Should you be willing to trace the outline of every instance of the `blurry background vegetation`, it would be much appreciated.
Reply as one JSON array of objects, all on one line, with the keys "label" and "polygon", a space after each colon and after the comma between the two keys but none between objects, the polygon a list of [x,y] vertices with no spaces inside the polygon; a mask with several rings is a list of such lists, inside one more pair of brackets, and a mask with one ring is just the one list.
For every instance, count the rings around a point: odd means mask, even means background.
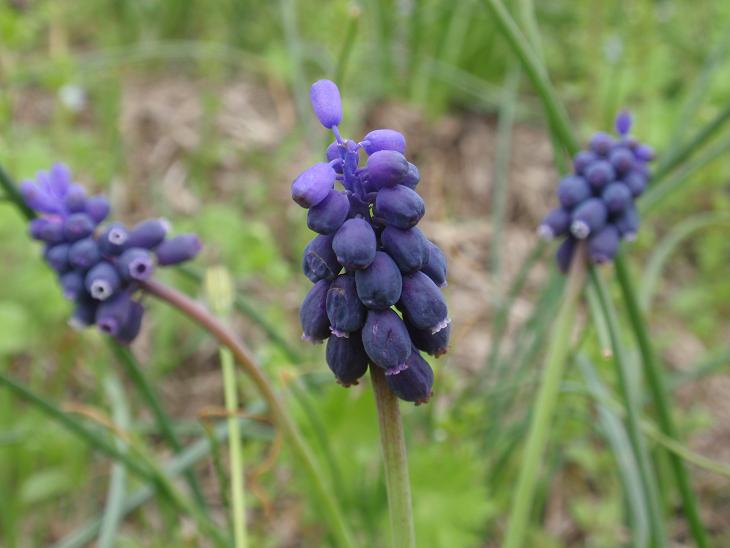
[{"label": "blurry background vegetation", "polygon": [[[427,207],[424,231],[446,249],[450,260],[449,300],[454,322],[451,353],[437,361],[436,395],[428,406],[405,408],[418,535],[422,547],[493,546],[502,531],[519,463],[519,447],[560,285],[555,279],[549,250],[533,268],[518,296],[509,301],[506,334],[495,351],[496,318],[523,259],[534,249],[534,228],[545,211],[558,177],[538,101],[480,1],[388,0],[339,1],[147,0],[9,0],[0,4],[0,163],[18,179],[27,178],[56,161],[65,161],[83,184],[112,195],[116,217],[131,222],[155,214],[169,218],[177,230],[200,232],[207,246],[199,264],[227,264],[254,312],[281,334],[288,350],[243,315],[235,328],[253,346],[269,373],[296,392],[291,408],[301,416],[313,412],[322,420],[319,432],[302,422],[333,478],[349,519],[366,545],[381,546],[387,539],[387,515],[372,397],[367,385],[344,390],[333,382],[324,362],[322,349],[300,343],[296,308],[309,284],[299,271],[299,255],[309,237],[302,211],[288,198],[290,179],[322,153],[327,138],[307,108],[308,83],[322,77],[336,78],[346,100],[343,132],[355,139],[374,127],[394,127],[409,138],[409,154],[420,167]],[[595,129],[609,129],[616,111],[627,106],[635,115],[635,134],[658,148],[660,158],[727,108],[730,91],[730,2],[556,0],[536,3],[543,58],[583,140]],[[649,211],[629,256],[638,276],[678,225],[690,217],[703,226],[674,248],[661,272],[648,318],[671,384],[676,417],[690,449],[716,461],[730,461],[730,375],[728,369],[730,291],[728,234],[730,153],[720,154],[730,134],[723,124],[696,157],[699,164],[677,190]],[[68,307],[13,206],[0,203],[0,365],[50,400],[110,413],[109,375],[128,381],[98,334],[67,329]],[[111,463],[4,390],[0,395],[0,546],[44,546],[58,540],[104,508]],[[535,522],[532,545],[614,546],[629,540],[621,482],[632,476],[618,464],[622,437],[597,418],[595,394],[587,390],[586,368],[573,365],[565,381]],[[187,442],[204,435],[205,411],[223,404],[216,349],[210,338],[166,307],[151,302],[144,333],[133,347]],[[307,483],[268,429],[250,429],[245,443],[255,546],[314,546],[328,542],[314,500],[307,497]],[[125,519],[119,546],[204,545],[170,509],[153,501]],[[694,466],[691,470],[706,522],[718,546],[730,544],[730,480]],[[585,359],[607,391],[613,391],[614,377],[601,332],[586,329]],[[132,389],[126,392],[133,431],[154,446],[162,439]],[[213,508],[223,516],[215,460],[203,459],[196,468]],[[260,401],[242,378],[247,410],[261,413]],[[670,532],[678,546],[688,541],[679,515]],[[176,274],[165,278],[197,296],[200,289]],[[666,496],[667,509],[677,509],[676,499]]]}]

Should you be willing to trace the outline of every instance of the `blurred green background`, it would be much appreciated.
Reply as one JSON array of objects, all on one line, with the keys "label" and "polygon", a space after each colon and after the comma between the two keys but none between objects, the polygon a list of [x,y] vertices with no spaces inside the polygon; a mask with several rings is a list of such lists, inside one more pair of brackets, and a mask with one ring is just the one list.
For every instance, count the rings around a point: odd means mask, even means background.
[{"label": "blurred green background", "polygon": [[[338,80],[346,104],[342,133],[356,139],[372,128],[392,127],[407,135],[409,156],[420,167],[427,212],[423,230],[446,250],[450,263],[448,298],[454,324],[450,353],[434,363],[437,375],[434,399],[426,406],[404,408],[419,545],[428,547],[497,546],[504,527],[518,467],[522,439],[560,289],[548,252],[534,251],[534,229],[551,201],[558,176],[540,104],[481,1],[389,0],[337,1],[147,0],[10,0],[0,3],[0,163],[19,181],[59,160],[68,164],[80,182],[111,195],[116,217],[130,223],[153,214],[168,217],[177,231],[197,231],[207,245],[198,265],[226,264],[255,315],[281,335],[283,347],[245,314],[235,318],[235,328],[254,349],[270,375],[296,394],[290,404],[330,473],[349,520],[365,546],[387,543],[387,512],[372,394],[367,382],[346,391],[332,382],[320,348],[299,341],[298,304],[310,285],[299,269],[299,256],[309,237],[303,211],[289,200],[289,181],[322,154],[328,138],[308,108],[308,84],[324,76]],[[642,0],[608,2],[556,0],[536,3],[543,59],[583,141],[596,129],[610,130],[615,112],[626,107],[635,114],[635,134],[666,156],[728,108],[730,93],[730,3]],[[730,132],[723,118],[709,140],[675,171],[677,189],[652,205],[629,255],[649,310],[649,323],[671,386],[676,419],[691,451],[717,463],[730,463],[729,351],[730,297],[728,218],[730,211]],[[0,366],[58,405],[110,415],[109,376],[130,383],[97,333],[71,331],[65,323],[70,311],[13,206],[0,202],[0,248],[4,254],[0,290]],[[48,546],[103,510],[111,464],[37,411],[0,389],[0,546]],[[632,476],[620,466],[621,438],[603,422],[583,365],[570,367],[563,389],[530,539],[530,546],[618,546],[631,542],[622,483]],[[133,348],[187,442],[205,435],[206,412],[223,404],[216,348],[210,338],[168,308],[150,301],[144,332]],[[321,514],[302,474],[268,427],[249,428],[246,439],[251,532],[256,546],[321,546],[329,543]],[[125,518],[118,546],[206,546],[188,521],[154,500]],[[717,546],[730,545],[730,482],[727,475],[690,465],[705,522]],[[601,329],[585,328],[582,358],[611,395],[615,379]],[[170,457],[148,413],[131,387],[125,394],[133,430],[163,459]],[[215,459],[205,457],[195,466],[213,510],[224,519]],[[668,489],[663,504],[676,515],[669,532],[676,546],[691,545],[673,493]],[[529,253],[538,258],[518,296],[507,300],[508,289]],[[200,289],[181,275],[166,273],[162,278],[199,297]],[[246,409],[260,414],[262,402],[242,377]],[[304,417],[313,413],[322,421],[318,431]],[[507,312],[504,330],[499,328],[500,309]],[[658,265],[653,286],[649,264]],[[636,392],[644,394],[637,368]]]}]

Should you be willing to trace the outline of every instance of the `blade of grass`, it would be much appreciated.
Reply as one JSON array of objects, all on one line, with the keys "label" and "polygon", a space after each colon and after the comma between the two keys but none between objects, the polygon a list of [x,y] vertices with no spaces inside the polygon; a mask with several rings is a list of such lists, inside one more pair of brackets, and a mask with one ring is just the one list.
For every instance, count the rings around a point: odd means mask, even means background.
[{"label": "blade of grass", "polygon": [[354,3],[349,10],[347,27],[341,50],[340,50],[333,75],[333,80],[338,86],[342,94],[343,93],[346,70],[348,66],[352,50],[358,33],[360,18],[363,11]]},{"label": "blade of grass", "polygon": [[[624,261],[623,255],[620,251],[614,261],[618,281],[627,310],[629,322],[638,345],[644,372],[652,397],[655,406],[660,429],[664,435],[675,440],[679,440],[669,406],[663,375],[650,341],[646,323],[642,315],[628,268]],[[676,454],[669,454],[670,462],[682,499],[684,512],[695,541],[700,548],[705,548],[708,544],[704,527],[701,520],[695,495],[690,483],[687,471],[683,463]]]}]

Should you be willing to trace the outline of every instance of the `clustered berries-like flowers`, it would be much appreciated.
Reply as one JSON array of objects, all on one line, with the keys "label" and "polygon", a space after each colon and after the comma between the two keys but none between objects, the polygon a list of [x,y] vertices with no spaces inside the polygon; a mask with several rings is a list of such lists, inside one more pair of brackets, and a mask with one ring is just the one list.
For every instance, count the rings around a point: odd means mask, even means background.
[{"label": "clustered berries-like flowers", "polygon": [[628,113],[622,112],[617,116],[615,124],[618,139],[600,131],[590,139],[589,149],[579,152],[574,159],[574,173],[562,179],[556,192],[561,206],[547,213],[538,230],[540,236],[548,240],[566,235],[556,254],[557,263],[563,272],[567,272],[579,240],[587,240],[588,259],[597,264],[611,261],[616,254],[621,240],[633,241],[639,227],[639,217],[634,201],[644,192],[650,176],[648,163],[654,159],[653,149],[628,135],[633,121]]},{"label": "clustered berries-like flowers", "polygon": [[100,227],[111,211],[109,201],[103,196],[88,196],[81,186],[72,182],[71,174],[66,166],[57,163],[47,172],[38,172],[35,181],[25,181],[20,188],[26,204],[40,215],[29,223],[30,237],[45,243],[44,260],[57,274],[64,296],[76,304],[70,324],[78,328],[93,325],[123,343],[129,343],[139,334],[144,310],[138,296],[139,282],[151,278],[155,267],[177,264],[193,258],[201,250],[201,244],[196,235],[186,234],[167,239],[168,223],[161,219],[148,219],[129,229],[119,222]]},{"label": "clustered berries-like flowers", "polygon": [[327,364],[343,386],[355,385],[371,363],[384,369],[389,388],[401,399],[418,403],[426,403],[432,392],[433,372],[419,351],[438,356],[446,352],[451,328],[446,304],[439,288],[446,285],[446,260],[443,252],[415,226],[425,214],[425,203],[414,189],[420,180],[419,170],[405,158],[406,141],[402,134],[392,129],[380,129],[370,132],[359,142],[341,138],[338,127],[343,115],[339,90],[332,81],[320,80],[311,86],[310,97],[314,112],[323,126],[333,132],[336,140],[327,147],[326,162],[318,163],[301,173],[292,184],[292,196],[295,202],[308,210],[307,225],[318,234],[304,249],[303,272],[315,284],[304,299],[300,312],[304,338],[313,342],[328,340],[326,352]]}]

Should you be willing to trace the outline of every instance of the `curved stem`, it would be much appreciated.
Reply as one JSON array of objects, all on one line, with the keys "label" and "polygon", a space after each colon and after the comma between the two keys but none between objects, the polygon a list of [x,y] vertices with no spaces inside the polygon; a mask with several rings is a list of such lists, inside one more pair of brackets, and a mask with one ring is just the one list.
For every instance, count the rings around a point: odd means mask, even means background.
[{"label": "curved stem", "polygon": [[370,371],[377,409],[385,473],[393,548],[415,548],[416,544],[406,447],[398,399],[387,385],[384,369],[370,365]]},{"label": "curved stem", "polygon": [[546,362],[531,421],[527,440],[508,526],[503,545],[506,548],[518,548],[523,545],[539,473],[545,450],[559,392],[560,384],[568,354],[577,306],[586,278],[586,266],[585,245],[580,243],[572,262],[563,300],[555,322]]},{"label": "curved stem", "polygon": [[282,429],[289,440],[292,448],[304,465],[312,478],[319,497],[324,507],[324,514],[330,519],[333,532],[337,540],[339,546],[348,547],[355,546],[339,506],[332,496],[321,471],[308,445],[302,436],[297,426],[276,394],[271,384],[262,371],[250,350],[224,325],[213,316],[203,307],[185,295],[153,279],[140,284],[145,291],[172,306],[197,323],[207,331],[222,345],[229,349],[237,362],[249,376],[269,406],[276,422]]}]

